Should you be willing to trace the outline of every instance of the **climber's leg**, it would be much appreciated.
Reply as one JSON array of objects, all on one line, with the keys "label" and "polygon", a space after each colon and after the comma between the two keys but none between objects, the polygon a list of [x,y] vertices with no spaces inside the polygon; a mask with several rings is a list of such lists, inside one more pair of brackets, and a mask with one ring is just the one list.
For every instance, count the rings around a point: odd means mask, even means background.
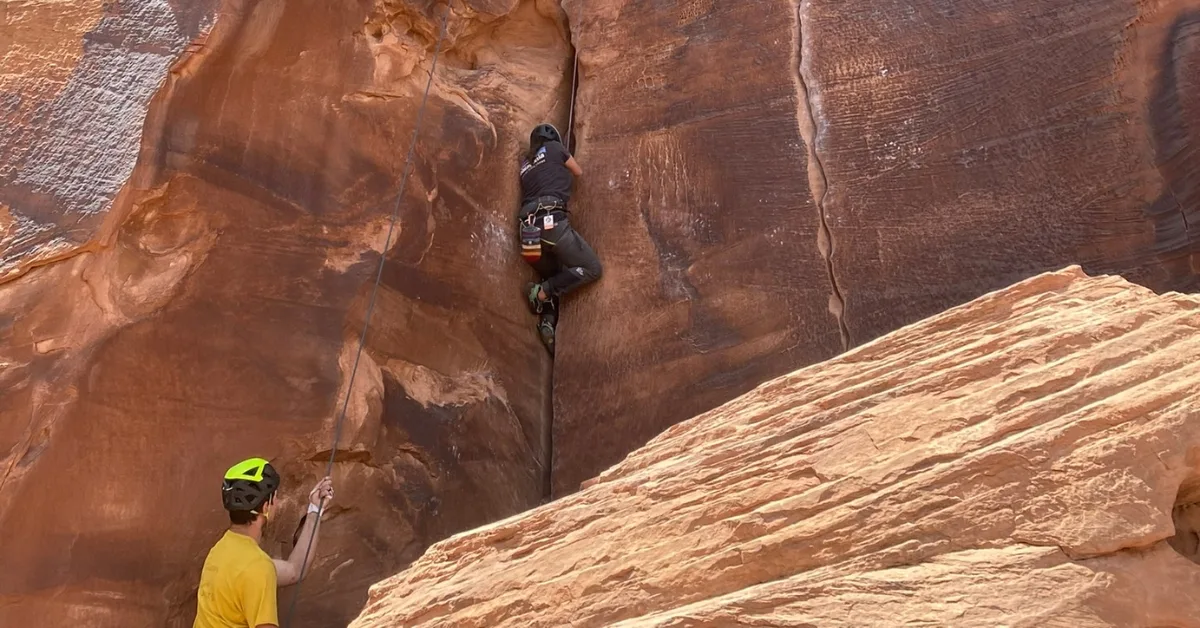
[{"label": "climber's leg", "polygon": [[558,263],[559,271],[541,284],[548,297],[560,297],[599,279],[602,274],[601,262],[589,244],[573,229],[568,225],[564,224],[561,232],[551,247]]},{"label": "climber's leg", "polygon": [[529,307],[532,313],[539,314],[556,307],[558,301],[544,291],[544,283],[546,279],[554,276],[560,272],[561,265],[556,257],[552,245],[542,242],[543,252],[539,260],[532,264],[542,282],[530,282],[525,285],[524,292]]},{"label": "climber's leg", "polygon": [[561,268],[561,264],[557,257],[553,246],[545,242],[541,242],[542,252],[540,259],[531,265],[538,275],[539,279],[543,281],[557,274]]}]

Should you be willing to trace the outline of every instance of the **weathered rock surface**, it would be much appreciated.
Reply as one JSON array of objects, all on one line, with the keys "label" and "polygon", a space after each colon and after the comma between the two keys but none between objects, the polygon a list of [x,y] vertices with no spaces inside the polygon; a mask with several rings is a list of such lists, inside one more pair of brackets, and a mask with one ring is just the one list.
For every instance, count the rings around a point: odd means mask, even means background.
[{"label": "weathered rock surface", "polygon": [[432,626],[883,626],[919,624],[965,626],[1200,626],[1200,572],[1187,505],[1200,500],[1200,361],[1200,297],[1155,294],[1116,277],[1090,278],[1074,267],[1036,277],[907,327],[825,363],[776,379],[725,405],[671,428],[577,493],[532,512],[439,542],[408,570],[373,587],[368,606],[351,627]]},{"label": "weathered rock surface", "polygon": [[[0,626],[190,626],[202,556],[227,524],[216,487],[226,466],[251,454],[273,458],[285,478],[285,504],[264,545],[277,555],[287,551],[309,487],[324,470],[421,97],[443,6],[394,2],[230,1],[216,15],[213,3],[134,0],[111,3],[0,3],[3,121],[1,188],[6,281],[0,289],[0,566]],[[357,373],[334,474],[339,496],[325,525],[315,569],[302,587],[295,626],[344,625],[361,607],[368,585],[408,564],[433,540],[538,505],[543,495],[546,429],[543,418],[549,363],[517,294],[525,271],[510,238],[517,151],[533,122],[565,112],[569,53],[562,13],[553,3],[480,1],[455,4],[363,358]],[[176,62],[194,24],[212,24]]]},{"label": "weathered rock surface", "polygon": [[1200,289],[1200,177],[1195,130],[1200,124],[1200,2],[1119,0],[776,2],[565,0],[580,61],[577,155],[587,171],[579,189],[576,221],[606,263],[606,278],[568,305],[555,365],[555,492],[569,492],[666,427],[719,404],[764,381],[858,344],[1034,274],[1077,262],[1092,273],[1117,273],[1155,290]]},{"label": "weathered rock surface", "polygon": [[[554,376],[553,491],[567,494],[672,424],[724,403],[760,383],[1032,274],[1077,261],[1090,271],[1121,273],[1156,290],[1196,288],[1196,126],[1200,110],[1196,47],[1200,0],[1105,0],[728,3],[564,0],[572,35],[553,0],[456,0],[417,155],[340,447],[339,500],[300,608],[303,621],[326,626],[352,617],[371,582],[408,564],[431,541],[537,504],[546,479],[548,365],[515,292],[528,275],[512,246],[516,151],[535,121],[567,119],[570,41],[581,48],[576,151],[584,167],[573,220],[604,259],[605,278],[567,301]],[[224,522],[210,484],[229,461],[254,453],[277,459],[289,485],[287,522],[300,512],[295,499],[321,471],[349,372],[437,31],[437,2],[275,0],[11,0],[0,4],[0,475],[0,539],[0,612],[0,625],[68,623],[87,616],[93,625],[187,625],[202,555]],[[291,537],[287,524],[272,530],[271,550]]]},{"label": "weathered rock surface", "polygon": [[133,174],[151,99],[162,84],[170,66],[193,40],[210,29],[217,0],[124,0],[116,3],[97,0],[29,0],[0,2],[0,204],[0,281],[18,274],[30,266],[53,259],[94,241],[109,207]]},{"label": "weathered rock surface", "polygon": [[556,495],[568,492],[671,424],[719,404],[780,373],[833,356],[843,348],[827,264],[818,245],[823,226],[816,202],[823,184],[804,140],[809,126],[803,85],[794,71],[794,10],[789,3],[682,3],[654,6],[644,3],[566,0],[579,60],[577,154],[585,172],[579,183],[574,221],[605,263],[605,277],[567,302],[556,354],[553,482]]},{"label": "weathered rock surface", "polygon": [[816,146],[829,188],[821,204],[833,238],[832,268],[846,304],[845,318],[853,340],[862,342],[1028,275],[1073,261],[1093,273],[1115,273],[1158,290],[1194,291],[1200,287],[1200,199],[1197,186],[1200,109],[1200,47],[1200,2],[1117,0],[964,1],[864,2],[851,6],[807,0],[799,5],[803,47],[801,72],[810,88],[818,130]]}]

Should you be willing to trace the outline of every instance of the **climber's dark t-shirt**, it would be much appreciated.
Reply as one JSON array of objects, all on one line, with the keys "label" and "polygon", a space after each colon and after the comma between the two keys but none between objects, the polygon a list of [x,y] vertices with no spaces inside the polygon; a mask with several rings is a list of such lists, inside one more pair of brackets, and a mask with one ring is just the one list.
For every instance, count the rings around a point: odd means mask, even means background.
[{"label": "climber's dark t-shirt", "polygon": [[571,156],[563,145],[555,140],[544,144],[535,155],[532,163],[526,158],[522,158],[520,176],[522,191],[522,204],[543,196],[555,196],[565,202],[569,199],[573,177],[571,171],[564,165]]}]

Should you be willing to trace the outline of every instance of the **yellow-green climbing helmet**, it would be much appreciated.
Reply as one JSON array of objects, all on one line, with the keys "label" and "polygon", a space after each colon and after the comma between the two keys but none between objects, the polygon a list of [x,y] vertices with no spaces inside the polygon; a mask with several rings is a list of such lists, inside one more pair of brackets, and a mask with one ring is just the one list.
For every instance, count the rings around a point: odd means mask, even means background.
[{"label": "yellow-green climbing helmet", "polygon": [[224,507],[231,511],[254,511],[267,501],[280,485],[280,476],[266,459],[255,457],[240,462],[229,468],[225,475],[222,490],[222,499]]}]

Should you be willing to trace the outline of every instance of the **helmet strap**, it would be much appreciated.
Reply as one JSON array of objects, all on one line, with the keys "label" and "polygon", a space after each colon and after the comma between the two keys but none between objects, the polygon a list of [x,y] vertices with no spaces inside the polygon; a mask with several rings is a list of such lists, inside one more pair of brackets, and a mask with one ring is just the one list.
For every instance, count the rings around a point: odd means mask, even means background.
[{"label": "helmet strap", "polygon": [[275,495],[273,492],[258,508],[251,510],[253,514],[261,516],[265,519],[269,519],[270,514],[267,507],[273,505]]}]

